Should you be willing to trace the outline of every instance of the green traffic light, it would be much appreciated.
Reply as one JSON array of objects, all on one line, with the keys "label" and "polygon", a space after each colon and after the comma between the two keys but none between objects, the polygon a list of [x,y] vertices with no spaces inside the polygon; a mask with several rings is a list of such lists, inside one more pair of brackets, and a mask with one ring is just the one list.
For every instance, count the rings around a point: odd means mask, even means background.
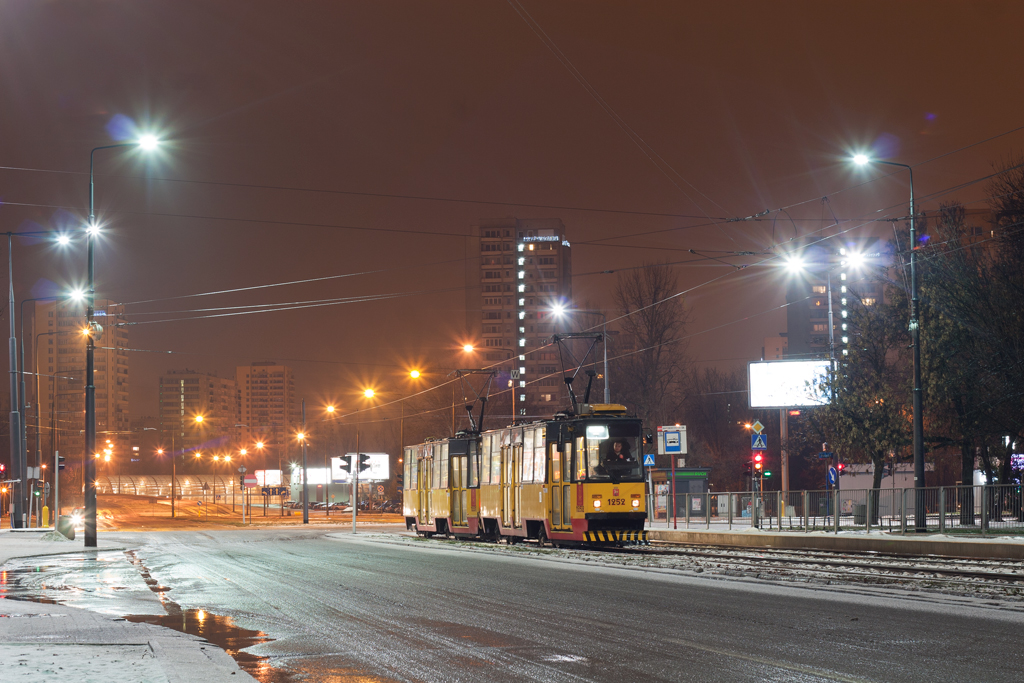
[{"label": "green traffic light", "polygon": [[769,471],[765,471],[764,474],[765,477],[770,477],[772,473]]}]

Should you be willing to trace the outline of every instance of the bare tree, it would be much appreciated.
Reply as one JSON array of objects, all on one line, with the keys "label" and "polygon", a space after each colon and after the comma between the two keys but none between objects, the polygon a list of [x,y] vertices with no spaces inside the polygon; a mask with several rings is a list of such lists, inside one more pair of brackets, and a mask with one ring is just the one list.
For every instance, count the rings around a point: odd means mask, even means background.
[{"label": "bare tree", "polygon": [[615,293],[616,304],[625,315],[620,324],[624,338],[616,370],[612,378],[615,395],[632,409],[650,425],[664,423],[678,411],[682,398],[688,343],[683,339],[689,316],[684,299],[678,292],[677,278],[668,265],[645,263],[643,267],[620,274]]}]

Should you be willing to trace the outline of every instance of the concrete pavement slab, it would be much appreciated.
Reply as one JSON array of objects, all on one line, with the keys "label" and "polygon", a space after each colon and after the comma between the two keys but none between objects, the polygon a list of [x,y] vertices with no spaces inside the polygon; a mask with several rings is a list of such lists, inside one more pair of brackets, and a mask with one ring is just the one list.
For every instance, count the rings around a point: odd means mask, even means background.
[{"label": "concrete pavement slab", "polygon": [[155,625],[131,622],[72,607],[7,599],[0,601],[0,661],[4,662],[4,680],[63,681],[70,679],[107,683],[111,680],[152,681],[160,683],[190,683],[197,680],[217,682],[253,681],[225,651],[200,638]]}]

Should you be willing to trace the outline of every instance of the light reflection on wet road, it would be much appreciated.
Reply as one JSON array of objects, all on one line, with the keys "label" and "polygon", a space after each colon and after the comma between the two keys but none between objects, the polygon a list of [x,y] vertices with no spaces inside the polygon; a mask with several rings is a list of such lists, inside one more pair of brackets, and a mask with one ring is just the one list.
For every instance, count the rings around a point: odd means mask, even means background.
[{"label": "light reflection on wet road", "polygon": [[[319,681],[752,681],[876,681],[963,680],[1016,681],[1023,664],[1017,645],[1022,616],[929,597],[883,599],[812,589],[570,564],[533,557],[466,551],[431,542],[398,545],[347,536],[339,540],[324,538],[325,529],[105,534],[131,547],[152,581],[149,587],[125,554],[117,553],[85,580],[72,570],[44,571],[47,579],[16,578],[63,602],[121,614],[167,614],[152,586],[162,588],[182,611],[201,609],[274,639],[248,648],[249,653],[270,657],[269,663]],[[265,681],[283,680],[267,668]],[[124,600],[135,609],[115,608]]]}]

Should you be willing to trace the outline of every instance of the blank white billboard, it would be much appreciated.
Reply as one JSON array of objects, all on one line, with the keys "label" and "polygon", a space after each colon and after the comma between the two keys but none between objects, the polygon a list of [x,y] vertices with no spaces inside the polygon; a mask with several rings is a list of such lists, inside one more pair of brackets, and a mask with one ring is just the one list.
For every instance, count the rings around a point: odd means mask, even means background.
[{"label": "blank white billboard", "polygon": [[[369,457],[370,469],[361,473],[358,478],[362,482],[369,482],[386,481],[390,478],[389,471],[389,455],[385,453],[363,453]],[[331,457],[331,475],[332,483],[346,483],[351,481],[349,469],[343,467],[343,463],[339,457]],[[357,460],[355,454],[347,454],[353,461]]]},{"label": "blank white billboard", "polygon": [[810,361],[780,361],[752,362],[748,364],[748,374],[749,404],[750,408],[771,408],[810,407],[828,404],[829,400],[825,386],[830,368],[830,360],[812,360]]}]

